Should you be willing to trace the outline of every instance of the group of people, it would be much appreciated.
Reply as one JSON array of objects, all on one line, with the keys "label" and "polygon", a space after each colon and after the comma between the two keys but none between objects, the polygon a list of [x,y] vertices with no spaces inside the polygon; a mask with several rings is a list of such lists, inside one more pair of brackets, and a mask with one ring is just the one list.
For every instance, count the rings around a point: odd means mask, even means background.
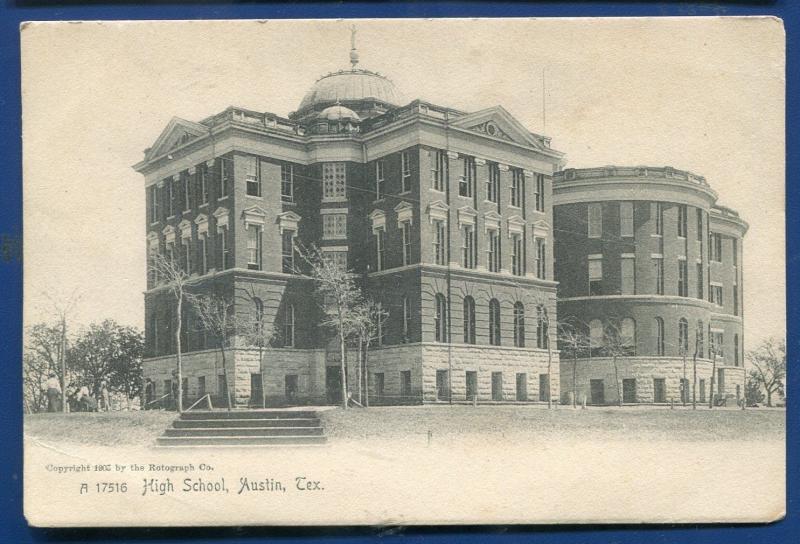
[{"label": "group of people", "polygon": [[[69,412],[86,412],[107,411],[111,410],[110,399],[110,393],[106,381],[101,381],[95,392],[90,392],[88,385],[71,383],[66,388],[66,401]],[[51,373],[46,381],[45,386],[47,401],[47,412],[61,412],[63,408],[63,398],[60,383],[55,373]]]}]

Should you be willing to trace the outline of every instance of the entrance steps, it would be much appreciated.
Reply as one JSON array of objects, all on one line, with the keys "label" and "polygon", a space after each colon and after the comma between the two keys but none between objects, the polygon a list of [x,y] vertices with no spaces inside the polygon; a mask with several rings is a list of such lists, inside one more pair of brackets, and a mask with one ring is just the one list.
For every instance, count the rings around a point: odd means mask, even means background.
[{"label": "entrance steps", "polygon": [[325,444],[327,440],[317,412],[308,410],[214,410],[183,413],[156,441],[157,447],[210,447],[230,446],[234,447],[305,446],[320,446]]}]

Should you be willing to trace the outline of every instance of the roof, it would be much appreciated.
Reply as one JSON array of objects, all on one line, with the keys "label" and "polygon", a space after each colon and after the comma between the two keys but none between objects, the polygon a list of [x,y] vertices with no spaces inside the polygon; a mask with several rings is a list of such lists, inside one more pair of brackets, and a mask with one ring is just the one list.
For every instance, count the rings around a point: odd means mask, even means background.
[{"label": "roof", "polygon": [[394,106],[400,105],[402,101],[400,94],[393,82],[381,74],[361,69],[353,69],[331,73],[317,80],[301,101],[297,111],[300,112],[320,104],[334,104],[338,102],[346,102],[366,100],[374,100]]}]

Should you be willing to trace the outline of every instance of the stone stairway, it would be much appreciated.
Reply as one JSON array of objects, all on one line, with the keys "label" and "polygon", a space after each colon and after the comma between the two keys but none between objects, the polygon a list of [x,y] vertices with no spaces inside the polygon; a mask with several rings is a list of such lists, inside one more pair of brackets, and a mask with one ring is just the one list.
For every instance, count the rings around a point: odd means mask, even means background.
[{"label": "stone stairway", "polygon": [[279,446],[319,446],[325,444],[327,440],[317,412],[308,410],[214,410],[182,413],[155,443],[159,447],[185,447],[256,446],[260,447]]}]

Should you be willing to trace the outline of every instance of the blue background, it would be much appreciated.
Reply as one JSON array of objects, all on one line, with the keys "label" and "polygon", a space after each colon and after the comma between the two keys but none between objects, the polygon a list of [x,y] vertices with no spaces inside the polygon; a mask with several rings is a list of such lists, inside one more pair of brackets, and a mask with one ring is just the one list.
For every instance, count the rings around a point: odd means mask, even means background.
[{"label": "blue background", "polygon": [[[545,3],[410,2],[393,4],[349,3],[256,4],[252,3],[216,4],[212,2],[193,4],[151,2],[138,7],[120,2],[49,2],[45,0],[4,1],[0,11],[0,234],[20,236],[22,229],[22,188],[19,23],[26,20],[168,19],[410,17],[700,16],[773,15],[784,19],[787,37],[787,208],[787,339],[790,367],[798,347],[800,309],[794,306],[799,289],[793,281],[798,270],[797,260],[800,192],[795,187],[798,169],[798,70],[798,27],[800,23],[800,6],[791,0],[772,2],[723,2],[707,4],[641,2],[636,4],[619,2]],[[715,526],[564,526],[413,528],[243,529],[95,530],[48,531],[29,528],[22,515],[22,433],[21,368],[22,258],[8,262],[0,261],[0,358],[0,542],[54,541],[59,542],[109,541],[126,542],[165,542],[180,539],[207,543],[224,537],[229,542],[251,542],[271,537],[294,542],[365,542],[379,537],[413,542],[438,543],[451,541],[503,543],[520,541],[629,543],[690,542],[717,543],[763,542],[776,543],[800,541],[797,495],[798,473],[797,444],[798,410],[793,398],[787,416],[787,519],[767,525]],[[797,392],[800,373],[789,368],[788,391]]]}]

